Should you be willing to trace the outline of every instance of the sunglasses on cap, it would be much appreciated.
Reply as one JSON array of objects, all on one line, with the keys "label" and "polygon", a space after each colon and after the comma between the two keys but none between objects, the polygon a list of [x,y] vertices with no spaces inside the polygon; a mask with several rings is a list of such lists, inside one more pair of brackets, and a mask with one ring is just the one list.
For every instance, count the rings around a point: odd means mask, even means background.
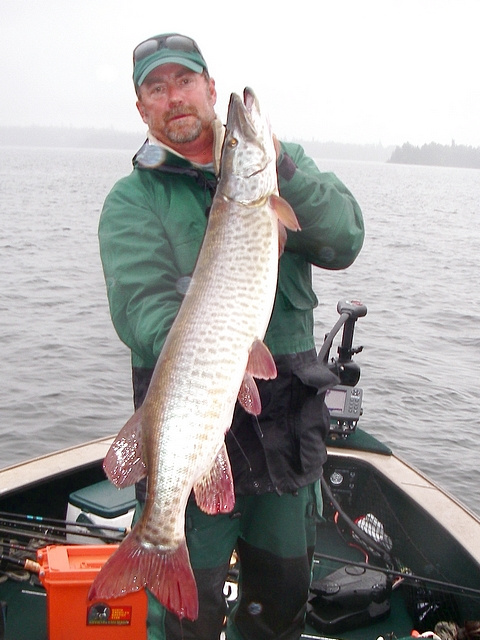
[{"label": "sunglasses on cap", "polygon": [[167,49],[175,51],[182,51],[188,53],[197,52],[202,58],[202,55],[198,46],[194,40],[186,36],[175,34],[152,37],[146,40],[135,47],[133,54],[133,62],[135,64],[156,52],[162,49]]}]

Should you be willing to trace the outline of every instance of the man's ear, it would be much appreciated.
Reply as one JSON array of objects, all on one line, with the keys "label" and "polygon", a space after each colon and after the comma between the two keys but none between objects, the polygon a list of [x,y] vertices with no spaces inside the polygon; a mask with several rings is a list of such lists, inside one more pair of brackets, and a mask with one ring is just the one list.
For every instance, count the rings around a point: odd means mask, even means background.
[{"label": "man's ear", "polygon": [[137,99],[136,106],[143,121],[146,123],[146,116],[145,109],[141,101]]},{"label": "man's ear", "polygon": [[211,97],[212,101],[212,105],[215,105],[217,100],[217,95],[214,78],[210,78],[209,81],[209,90]]}]

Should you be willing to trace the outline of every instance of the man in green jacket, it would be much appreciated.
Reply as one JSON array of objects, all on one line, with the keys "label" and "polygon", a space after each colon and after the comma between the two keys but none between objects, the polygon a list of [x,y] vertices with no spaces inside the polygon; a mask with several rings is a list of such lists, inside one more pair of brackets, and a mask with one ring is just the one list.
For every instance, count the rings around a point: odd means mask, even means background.
[{"label": "man in green jacket", "polygon": [[[227,625],[228,640],[299,639],[303,629],[315,539],[315,516],[322,506],[317,484],[326,458],[325,439],[330,425],[323,395],[333,381],[317,362],[313,330],[313,310],[317,303],[311,281],[312,265],[328,269],[348,268],[360,251],[364,236],[363,217],[351,192],[331,173],[321,173],[299,145],[276,141],[279,194],[292,205],[302,230],[288,235],[285,251],[280,258],[277,295],[265,342],[275,359],[278,373],[276,380],[258,381],[263,410],[257,420],[238,406],[226,440],[235,483],[236,503],[232,514],[209,516],[200,511],[191,497],[186,514],[187,542],[199,594],[199,618],[195,621],[179,620],[149,594],[148,640],[177,639],[215,640],[220,636],[226,611],[223,589],[234,548],[240,559],[240,597]],[[195,41],[179,34],[164,34],[147,39],[135,48],[133,78],[141,117],[148,127],[147,141],[135,156],[133,173],[116,183],[105,202],[99,225],[100,248],[112,320],[121,340],[131,349],[135,408],[141,405],[163,343],[182,302],[199,253],[216,184],[224,128],[215,115],[216,90],[205,61]],[[145,486],[138,485],[137,496],[141,505],[145,498]]]}]

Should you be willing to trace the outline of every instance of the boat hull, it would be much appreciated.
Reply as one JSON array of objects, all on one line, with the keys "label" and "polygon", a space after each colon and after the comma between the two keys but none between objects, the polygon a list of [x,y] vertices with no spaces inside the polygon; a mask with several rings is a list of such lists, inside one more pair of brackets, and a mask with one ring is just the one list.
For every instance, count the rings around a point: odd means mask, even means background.
[{"label": "boat hull", "polygon": [[[437,582],[463,587],[464,591],[455,588],[451,613],[460,620],[480,618],[480,593],[474,594],[480,584],[480,519],[428,478],[368,435],[359,432],[346,441],[330,441],[324,479],[337,505],[353,520],[372,512],[382,524],[388,537],[393,539],[393,553],[413,575],[433,580],[428,589],[437,594]],[[101,463],[113,439],[105,438],[35,459],[0,471],[0,511],[61,519],[65,517],[70,494],[104,479]],[[327,616],[323,607],[319,622],[310,614],[304,638],[340,638],[348,640],[373,638],[393,632],[399,638],[408,636],[415,623],[408,611],[405,595],[406,586],[391,591],[388,597],[388,610],[376,618],[362,612],[363,618],[336,621],[346,613],[335,608]],[[351,530],[326,494],[324,500],[324,521],[318,523],[318,534],[314,570],[314,583],[345,566],[376,566],[379,559],[351,544]],[[42,585],[35,580],[23,583],[10,580],[0,585],[0,600],[8,603],[5,640],[43,640],[47,637],[46,596]],[[395,576],[389,575],[389,580],[395,582]],[[385,563],[379,567],[385,573]]]}]

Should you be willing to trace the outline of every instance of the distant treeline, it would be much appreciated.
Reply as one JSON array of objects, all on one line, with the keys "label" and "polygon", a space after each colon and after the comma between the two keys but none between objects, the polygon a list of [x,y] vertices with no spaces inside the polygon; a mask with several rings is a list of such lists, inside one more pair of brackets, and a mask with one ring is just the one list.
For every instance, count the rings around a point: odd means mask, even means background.
[{"label": "distant treeline", "polygon": [[470,146],[456,145],[454,141],[449,147],[431,142],[420,147],[413,146],[409,143],[405,143],[402,147],[396,147],[391,156],[388,162],[393,163],[411,164],[443,166],[470,168],[480,168],[480,148],[475,148]]},{"label": "distant treeline", "polygon": [[[120,132],[112,129],[88,129],[53,127],[0,127],[0,145],[7,146],[67,147],[104,148],[128,149],[134,152],[140,147],[145,138],[145,133]],[[372,160],[385,162],[392,152],[394,147],[384,147],[380,145],[360,145],[329,142],[305,141],[297,140],[312,158],[325,158],[355,160]]]},{"label": "distant treeline", "polygon": [[9,146],[56,147],[122,149],[129,149],[135,152],[145,140],[145,133],[140,133],[121,132],[111,129],[44,127],[30,126],[32,127],[0,127],[0,145]]},{"label": "distant treeline", "polygon": [[[303,146],[307,154],[315,159],[321,158],[383,162],[480,168],[480,148],[458,145],[452,142],[451,146],[444,146],[433,142],[418,148],[406,142],[402,147],[385,146],[381,144],[348,144],[344,143],[295,140]],[[134,153],[142,144],[145,138],[145,132],[127,132],[108,129],[49,127],[0,127],[0,146],[67,147],[80,148],[126,149]]]},{"label": "distant treeline", "polygon": [[323,158],[353,160],[374,161],[385,162],[391,154],[394,148],[393,146],[385,147],[381,144],[366,144],[340,143],[331,141],[327,142],[297,140],[298,143],[302,145],[308,155],[314,158]]}]

